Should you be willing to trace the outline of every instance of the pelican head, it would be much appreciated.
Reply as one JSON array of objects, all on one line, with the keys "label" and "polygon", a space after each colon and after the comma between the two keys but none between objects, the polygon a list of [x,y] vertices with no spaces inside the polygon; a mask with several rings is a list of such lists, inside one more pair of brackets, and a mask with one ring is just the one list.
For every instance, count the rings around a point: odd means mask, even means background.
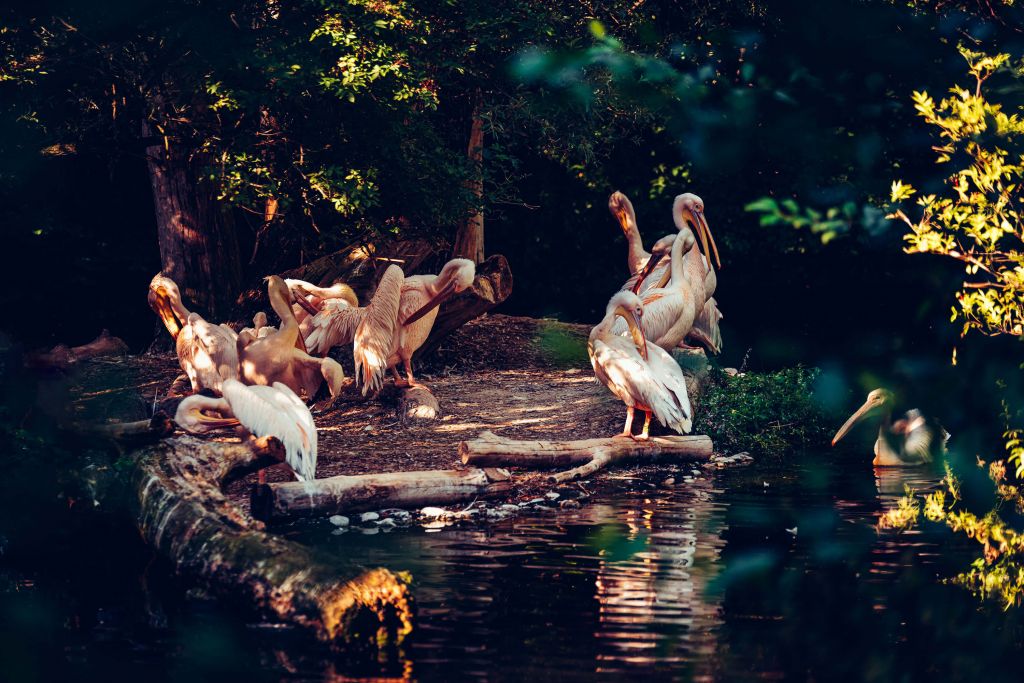
[{"label": "pelican head", "polygon": [[647,360],[647,345],[641,323],[644,309],[642,301],[638,295],[631,291],[625,290],[616,293],[610,300],[606,309],[606,315],[611,314],[622,317],[626,322],[638,351],[643,358]]},{"label": "pelican head", "polygon": [[212,416],[203,411],[219,412],[230,411],[224,399],[217,399],[201,395],[193,395],[181,401],[178,406],[173,420],[184,430],[193,434],[205,434],[215,430],[239,425],[238,420],[232,417]]},{"label": "pelican head", "polygon": [[180,305],[181,298],[179,289],[175,282],[162,274],[158,273],[150,282],[148,296],[148,304],[158,315],[172,337],[176,339],[180,331],[183,320],[179,319],[176,310]]},{"label": "pelican head", "polygon": [[692,224],[697,235],[700,239],[704,253],[710,262],[712,250],[718,268],[722,268],[716,244],[712,235],[704,214],[704,201],[695,194],[687,192],[677,196],[673,203],[673,220],[680,231],[688,224]]},{"label": "pelican head", "polygon": [[634,209],[629,199],[622,192],[614,191],[609,198],[608,205],[610,211],[617,219],[621,228],[628,238],[630,230],[633,226]]},{"label": "pelican head", "polygon": [[885,389],[879,388],[869,393],[865,402],[840,428],[832,439],[833,446],[845,436],[855,424],[868,417],[878,414],[883,410],[891,407],[894,398],[893,393]]},{"label": "pelican head", "polygon": [[435,283],[437,291],[428,302],[404,321],[403,325],[408,325],[417,321],[443,302],[452,296],[468,289],[473,283],[475,279],[475,264],[469,259],[457,258],[447,262],[436,278]]}]

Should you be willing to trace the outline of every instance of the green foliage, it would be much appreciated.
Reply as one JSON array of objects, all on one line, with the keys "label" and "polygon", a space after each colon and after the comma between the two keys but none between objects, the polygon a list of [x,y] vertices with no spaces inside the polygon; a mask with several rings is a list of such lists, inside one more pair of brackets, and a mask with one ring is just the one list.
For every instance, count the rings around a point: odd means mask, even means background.
[{"label": "green foliage", "polygon": [[794,367],[775,372],[757,373],[746,372],[732,377],[717,369],[711,371],[707,385],[699,400],[693,432],[710,434],[719,452],[748,451],[754,455],[781,457],[789,452],[825,443],[829,435],[828,421],[812,398],[814,381],[820,372],[816,369]]},{"label": "green foliage", "polygon": [[[909,230],[905,236],[907,253],[939,254],[963,262],[966,278],[956,296],[958,305],[952,309],[952,320],[962,320],[962,335],[973,329],[989,335],[1006,334],[1021,336],[1024,331],[1024,214],[1021,209],[1024,160],[1020,146],[1024,125],[1021,104],[1006,105],[989,97],[985,84],[998,73],[1017,81],[1022,76],[1024,65],[1013,65],[1009,54],[989,55],[959,47],[973,80],[972,87],[952,87],[948,96],[937,103],[927,92],[913,92],[914,109],[934,129],[936,164],[949,165],[945,192],[920,194],[912,185],[898,180],[892,183],[891,199],[894,209],[890,216],[903,222]],[[916,211],[901,207],[916,194]]]},{"label": "green foliage", "polygon": [[786,198],[779,201],[771,197],[763,197],[744,206],[745,211],[760,214],[759,223],[762,226],[788,225],[794,228],[809,228],[812,233],[819,236],[824,245],[841,234],[846,232],[857,215],[858,208],[855,202],[846,202],[840,207],[831,207],[823,211],[808,207],[802,207],[793,198]]}]

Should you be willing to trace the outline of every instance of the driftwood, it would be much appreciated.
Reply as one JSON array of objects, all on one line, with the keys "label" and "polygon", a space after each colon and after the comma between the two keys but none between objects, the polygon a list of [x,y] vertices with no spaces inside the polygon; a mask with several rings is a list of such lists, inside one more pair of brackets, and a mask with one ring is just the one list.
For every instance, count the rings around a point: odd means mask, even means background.
[{"label": "driftwood", "polygon": [[[328,286],[340,280],[352,287],[362,302],[372,295],[379,277],[390,263],[398,263],[406,273],[411,274],[429,258],[435,254],[435,249],[428,241],[417,239],[387,242],[377,245],[354,245],[317,259],[305,265],[280,273],[280,277],[300,279],[321,286]],[[260,286],[243,292],[237,300],[238,318],[248,320],[255,312],[269,308],[265,287]]]},{"label": "driftwood", "polygon": [[681,461],[707,461],[712,457],[713,447],[710,437],[700,435],[655,437],[642,441],[617,437],[571,441],[519,441],[498,436],[486,430],[476,439],[459,443],[459,454],[464,464],[480,467],[503,467],[512,466],[534,469],[573,467],[566,471],[551,475],[548,479],[556,484],[589,476],[612,463],[641,459],[650,462]]},{"label": "driftwood", "polygon": [[443,338],[465,323],[478,317],[505,301],[512,292],[513,282],[512,274],[507,261],[503,255],[493,255],[476,266],[476,277],[472,287],[446,301],[441,307],[428,339],[416,353],[416,357],[421,357],[437,348]]},{"label": "driftwood", "polygon": [[28,367],[43,369],[59,369],[64,370],[79,362],[99,357],[116,355],[120,356],[129,353],[128,346],[120,339],[110,335],[109,330],[103,329],[99,336],[91,342],[80,346],[72,347],[62,344],[57,345],[48,351],[26,354],[25,362]]},{"label": "driftwood", "polygon": [[397,413],[402,424],[419,421],[431,421],[440,419],[441,415],[440,407],[436,398],[426,386],[418,385],[405,388],[402,392],[398,405]]},{"label": "driftwood", "polygon": [[488,468],[482,469],[476,468],[468,470],[415,471],[351,476],[338,476],[306,482],[268,483],[256,488],[253,493],[251,508],[254,516],[265,521],[313,515],[328,515],[343,512],[356,512],[394,507],[408,508],[429,505],[440,505],[505,494],[512,488],[510,473],[504,470]]},{"label": "driftwood", "polygon": [[411,631],[411,601],[406,582],[385,569],[362,570],[342,579],[336,566],[321,560],[311,549],[264,531],[263,525],[228,500],[221,487],[228,480],[283,461],[284,447],[274,438],[255,439],[247,443],[217,443],[186,437],[166,440],[137,452],[128,482],[132,510],[143,539],[172,564],[179,575],[199,583],[213,593],[268,617],[312,632],[319,640],[351,649],[374,648],[397,644]]}]

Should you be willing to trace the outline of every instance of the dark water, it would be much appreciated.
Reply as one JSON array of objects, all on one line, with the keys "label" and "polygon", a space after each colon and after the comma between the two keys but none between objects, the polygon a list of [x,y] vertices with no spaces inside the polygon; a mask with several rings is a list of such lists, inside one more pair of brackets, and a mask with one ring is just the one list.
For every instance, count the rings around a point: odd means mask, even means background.
[{"label": "dark water", "polygon": [[338,661],[285,629],[241,622],[217,604],[199,599],[180,600],[178,589],[145,559],[80,576],[70,564],[63,573],[34,577],[8,572],[0,585],[0,679],[49,680],[59,678],[204,680],[216,678],[342,680],[351,677],[508,680],[612,678],[767,680],[989,680],[998,675],[1016,676],[1022,631],[1018,614],[980,605],[961,589],[940,581],[967,566],[976,548],[933,524],[899,535],[877,533],[873,525],[908,485],[921,492],[937,485],[938,475],[918,470],[872,470],[865,457],[796,457],[792,463],[718,472],[683,483],[691,468],[679,469],[676,488],[647,488],[600,495],[582,509],[533,513],[486,527],[414,528],[370,535],[354,530],[338,535],[328,523],[289,529],[287,534],[321,546],[344,563],[411,571],[419,610],[415,640],[397,660],[383,663]]}]

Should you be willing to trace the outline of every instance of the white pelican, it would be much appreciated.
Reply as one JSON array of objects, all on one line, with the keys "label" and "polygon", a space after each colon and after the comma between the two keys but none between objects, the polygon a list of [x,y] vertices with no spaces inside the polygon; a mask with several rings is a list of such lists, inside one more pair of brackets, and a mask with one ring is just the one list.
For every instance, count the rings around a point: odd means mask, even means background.
[{"label": "white pelican", "polygon": [[[334,346],[353,341],[358,381],[362,384],[364,394],[381,386],[384,369],[391,369],[398,386],[417,385],[411,366],[412,355],[426,341],[437,315],[437,307],[449,297],[470,287],[475,279],[475,265],[469,259],[453,259],[446,264],[438,275],[420,275],[405,277],[399,267],[394,265],[388,267],[369,305],[363,308],[354,308],[325,302],[325,308],[315,318],[308,342],[314,353],[325,353]],[[403,364],[408,380],[402,381],[397,369],[398,363]]]},{"label": "white pelican", "polygon": [[[286,460],[300,481],[315,480],[317,457],[317,431],[309,409],[290,388],[278,381],[271,386],[247,386],[235,379],[227,379],[222,384],[223,398],[214,398],[198,395],[186,398],[179,405],[175,414],[175,422],[185,431],[195,434],[204,434],[217,429],[241,424],[249,433],[257,437],[274,436],[281,440],[286,449]],[[210,416],[207,412],[219,413],[220,417]]]},{"label": "white pelican", "polygon": [[189,380],[194,393],[206,388],[220,394],[222,382],[230,378],[237,378],[239,369],[235,332],[226,326],[209,323],[198,314],[187,310],[182,303],[179,288],[173,280],[158,273],[149,284],[148,304],[157,313],[175,341],[179,363]]},{"label": "white pelican", "polygon": [[650,253],[644,250],[636,221],[634,209],[628,197],[622,192],[614,191],[609,198],[608,205],[610,211],[616,218],[626,238],[628,247],[627,256],[627,266],[631,276],[636,275],[646,264],[650,257]]},{"label": "white pelican", "polygon": [[873,466],[907,466],[928,463],[945,453],[949,434],[934,420],[926,417],[918,410],[912,409],[900,420],[892,422],[893,395],[890,391],[879,388],[870,392],[864,404],[844,423],[832,440],[833,446],[847,434],[853,425],[870,415],[879,414],[881,418],[878,437],[875,443]]},{"label": "white pelican", "polygon": [[710,297],[705,303],[702,311],[698,314],[690,331],[684,341],[697,345],[703,346],[708,352],[717,355],[721,353],[723,344],[720,327],[720,321],[725,317],[717,306],[717,302],[714,297]]},{"label": "white pelican", "polygon": [[[684,254],[695,250],[695,240],[691,231],[685,228],[677,234],[670,234],[657,241],[652,249],[652,255],[644,269],[638,273],[634,289],[640,289],[647,278],[660,270],[658,266],[666,250],[671,254],[668,272],[662,272],[662,283],[644,292],[642,300],[644,307],[643,331],[646,337],[662,348],[669,351],[681,343],[692,328],[698,310],[704,303],[699,301],[700,292],[696,292],[688,281],[684,263]],[[616,321],[614,328],[615,334],[624,335],[628,331],[626,321]]]},{"label": "white pelican", "polygon": [[[645,422],[639,440],[647,439],[652,413],[660,423],[680,433],[688,433],[692,427],[692,412],[682,371],[679,366],[665,350],[646,341],[641,325],[645,309],[639,297],[631,291],[620,291],[613,296],[607,305],[605,317],[591,332],[588,343],[588,351],[596,376],[609,390],[626,404],[627,414],[623,432],[617,436],[632,437],[632,424],[635,408],[645,412]],[[612,329],[618,316],[626,320],[632,339],[617,335]]]},{"label": "white pelican", "polygon": [[291,307],[291,294],[283,279],[271,275],[268,280],[268,297],[273,309],[281,319],[281,327],[266,336],[246,344],[240,341],[237,347],[240,378],[247,384],[270,385],[280,381],[305,400],[312,400],[323,381],[327,382],[332,398],[338,398],[344,378],[344,373],[340,365],[332,359],[315,357],[306,353],[299,331],[299,326]]},{"label": "white pelican", "polygon": [[[717,284],[717,277],[709,261],[712,248],[719,268],[721,267],[717,248],[704,214],[704,204],[701,198],[691,193],[683,193],[674,199],[672,213],[674,223],[678,231],[688,230],[691,223],[705,251],[704,255],[698,250],[686,252],[686,264],[687,274],[694,284],[703,282],[703,298],[698,304],[698,310],[715,291]],[[609,201],[610,208],[614,205],[621,207],[619,211],[612,209],[630,243],[628,260],[632,276],[620,289],[635,289],[638,272],[649,263],[650,254],[643,251],[631,203],[620,193],[615,193]],[[649,289],[661,286],[667,281],[669,264],[663,264],[654,270],[648,283],[641,286],[639,293],[641,297]],[[616,199],[618,194],[624,202]],[[634,271],[634,264],[639,264]]]},{"label": "white pelican", "polygon": [[266,313],[259,311],[253,316],[253,327],[249,328],[243,328],[238,334],[238,346],[246,346],[254,340],[261,339],[274,332],[276,332],[276,328],[268,325],[268,319]]},{"label": "white pelican", "polygon": [[284,280],[293,298],[292,310],[300,326],[300,331],[303,338],[308,336],[312,328],[311,318],[319,312],[326,301],[333,301],[342,302],[353,307],[358,306],[358,298],[350,286],[342,282],[337,282],[329,287],[321,287],[303,280],[290,278]]}]

